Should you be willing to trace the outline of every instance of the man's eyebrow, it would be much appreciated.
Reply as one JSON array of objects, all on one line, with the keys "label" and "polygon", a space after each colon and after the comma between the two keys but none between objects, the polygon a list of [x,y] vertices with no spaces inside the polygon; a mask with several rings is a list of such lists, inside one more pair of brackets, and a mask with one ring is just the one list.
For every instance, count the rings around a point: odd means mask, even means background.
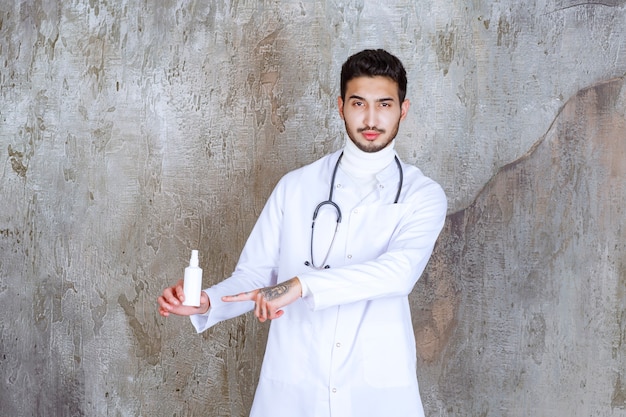
[{"label": "man's eyebrow", "polygon": [[[394,97],[384,97],[377,99],[374,101],[379,102],[396,101],[392,98]],[[354,99],[363,101],[367,101],[363,97],[356,95],[352,95],[347,99]]]}]

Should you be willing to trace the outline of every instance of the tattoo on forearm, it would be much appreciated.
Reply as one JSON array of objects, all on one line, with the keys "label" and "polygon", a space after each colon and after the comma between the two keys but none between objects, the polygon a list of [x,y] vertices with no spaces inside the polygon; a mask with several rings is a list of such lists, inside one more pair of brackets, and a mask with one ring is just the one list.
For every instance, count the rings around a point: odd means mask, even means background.
[{"label": "tattoo on forearm", "polygon": [[289,289],[294,285],[290,281],[286,281],[275,286],[261,289],[260,291],[267,300],[270,301],[278,298],[289,291]]}]

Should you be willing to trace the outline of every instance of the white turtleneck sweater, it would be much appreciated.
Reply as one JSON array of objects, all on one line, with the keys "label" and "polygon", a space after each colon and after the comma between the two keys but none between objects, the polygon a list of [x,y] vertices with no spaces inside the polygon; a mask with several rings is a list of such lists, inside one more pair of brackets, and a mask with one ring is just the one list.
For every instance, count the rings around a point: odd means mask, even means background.
[{"label": "white turtleneck sweater", "polygon": [[394,148],[395,140],[380,151],[368,153],[361,150],[355,145],[349,137],[346,137],[346,142],[343,152],[343,156],[340,162],[339,168],[349,176],[357,185],[362,199],[369,194],[376,188],[377,182],[376,175],[394,161],[395,153]]}]

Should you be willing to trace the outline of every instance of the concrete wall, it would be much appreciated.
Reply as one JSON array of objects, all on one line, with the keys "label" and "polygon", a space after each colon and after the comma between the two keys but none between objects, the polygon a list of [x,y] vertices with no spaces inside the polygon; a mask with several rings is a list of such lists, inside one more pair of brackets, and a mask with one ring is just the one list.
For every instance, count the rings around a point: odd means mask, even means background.
[{"label": "concrete wall", "polygon": [[180,277],[192,248],[199,248],[207,286],[228,275],[269,192],[282,174],[341,146],[343,127],[336,113],[339,67],[348,55],[366,47],[384,47],[399,56],[407,66],[412,107],[396,145],[403,159],[419,166],[444,186],[450,201],[449,218],[429,268],[412,295],[421,387],[428,416],[626,416],[626,86],[626,0],[517,2],[357,1],[181,1],[3,1],[0,5],[0,351],[0,416],[126,416],[171,415],[246,416],[250,407],[268,328],[245,315],[196,336],[187,320],[159,318],[154,300],[165,285]]}]

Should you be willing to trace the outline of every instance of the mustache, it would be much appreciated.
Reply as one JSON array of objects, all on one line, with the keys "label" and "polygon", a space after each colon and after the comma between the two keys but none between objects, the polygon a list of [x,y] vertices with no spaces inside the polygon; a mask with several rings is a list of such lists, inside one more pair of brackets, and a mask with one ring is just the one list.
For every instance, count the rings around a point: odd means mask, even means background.
[{"label": "mustache", "polygon": [[361,133],[365,131],[373,131],[381,134],[387,132],[383,129],[378,128],[375,126],[371,126],[373,127],[367,126],[357,129],[358,134],[359,133]]}]

